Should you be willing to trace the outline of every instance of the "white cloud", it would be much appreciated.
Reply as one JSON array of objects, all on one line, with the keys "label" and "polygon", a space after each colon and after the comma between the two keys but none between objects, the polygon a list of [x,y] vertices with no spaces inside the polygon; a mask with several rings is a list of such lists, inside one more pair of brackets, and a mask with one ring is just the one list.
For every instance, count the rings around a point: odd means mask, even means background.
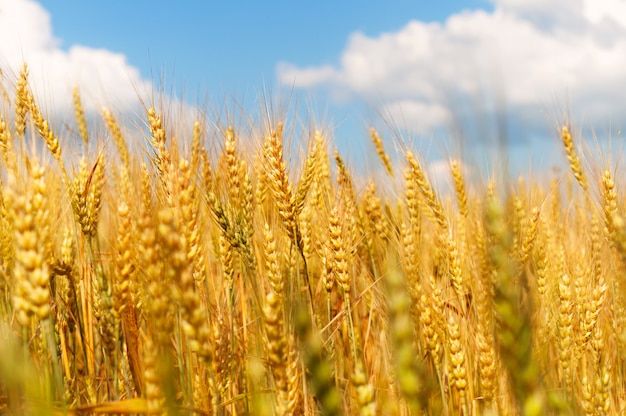
[{"label": "white cloud", "polygon": [[279,72],[281,73],[282,79],[288,82],[297,82],[297,85],[301,87],[306,87],[313,86],[319,83],[332,79],[338,75],[338,71],[330,65],[326,65],[318,68],[300,69],[292,65],[285,63],[279,63]]},{"label": "white cloud", "polygon": [[10,80],[15,78],[24,62],[28,63],[30,76],[29,81],[37,97],[46,111],[64,112],[72,109],[72,87],[78,84],[87,111],[96,110],[103,106],[110,106],[119,111],[129,109],[138,104],[138,94],[146,99],[150,90],[150,83],[142,78],[139,70],[128,63],[126,57],[122,54],[103,49],[96,49],[78,45],[71,45],[68,50],[61,48],[61,43],[53,34],[50,14],[39,4],[32,0],[1,0],[0,7],[0,67]]},{"label": "white cloud", "polygon": [[447,108],[443,105],[436,103],[430,103],[419,100],[405,99],[401,99],[394,102],[386,107],[386,113],[392,117],[394,122],[401,128],[408,128],[413,131],[419,133],[429,133],[428,128],[445,125],[447,125],[452,122],[450,114]]},{"label": "white cloud", "polygon": [[[347,95],[366,100],[371,106],[390,109],[397,119],[412,118],[414,131],[430,130],[449,123],[457,114],[459,100],[474,100],[485,95],[492,98],[484,103],[486,110],[496,111],[498,102],[494,97],[504,96],[509,116],[528,122],[530,111],[538,115],[545,109],[560,117],[556,104],[567,105],[573,118],[607,127],[608,122],[626,118],[626,94],[621,92],[626,80],[626,0],[495,0],[493,12],[480,10],[458,12],[442,23],[425,23],[414,19],[399,30],[371,37],[358,32],[350,35],[338,65],[300,68],[284,62],[277,67],[278,78],[302,88],[327,88],[337,96]],[[536,120],[536,128],[545,131],[546,118]]]},{"label": "white cloud", "polygon": [[599,23],[603,20],[608,21],[612,20],[621,25],[622,26],[626,26],[626,3],[622,0],[596,0],[594,1],[587,1],[584,6],[584,13],[586,18],[593,23]]}]

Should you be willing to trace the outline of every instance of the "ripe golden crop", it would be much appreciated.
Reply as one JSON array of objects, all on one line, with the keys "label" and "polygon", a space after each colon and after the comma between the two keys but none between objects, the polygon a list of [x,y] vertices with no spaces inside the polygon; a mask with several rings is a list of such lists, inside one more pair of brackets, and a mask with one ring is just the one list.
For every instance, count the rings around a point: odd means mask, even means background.
[{"label": "ripe golden crop", "polygon": [[[568,124],[559,131],[571,170],[567,175],[572,188],[564,194],[560,180],[500,183],[487,177],[484,185],[469,183],[461,160],[450,160],[453,198],[444,198],[433,185],[421,156],[409,147],[389,156],[381,133],[371,129],[372,149],[382,161],[377,176],[357,175],[334,148],[331,136],[320,130],[306,138],[292,137],[279,114],[268,126],[250,126],[247,139],[233,126],[199,120],[193,125],[171,128],[159,108],[145,108],[146,130],[117,121],[114,110],[102,110],[104,132],[87,125],[78,90],[74,90],[76,128],[60,129],[41,112],[28,84],[28,70],[23,67],[12,101],[4,103],[0,122],[0,411],[9,414],[129,414],[388,415],[621,414],[626,406],[626,381],[622,359],[626,359],[626,212],[618,184],[623,179],[613,166],[586,167]],[[287,141],[307,149],[300,161],[287,152]]]}]

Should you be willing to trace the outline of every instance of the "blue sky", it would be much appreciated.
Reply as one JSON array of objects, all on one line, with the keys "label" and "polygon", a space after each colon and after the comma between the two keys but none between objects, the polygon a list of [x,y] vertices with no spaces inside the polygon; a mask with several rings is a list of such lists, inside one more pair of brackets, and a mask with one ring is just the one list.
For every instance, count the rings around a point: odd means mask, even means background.
[{"label": "blue sky", "polygon": [[376,167],[376,159],[362,161],[371,150],[366,133],[370,124],[379,127],[387,138],[395,132],[385,124],[391,120],[416,142],[412,145],[422,154],[434,174],[444,174],[446,157],[463,155],[470,170],[486,171],[498,137],[504,133],[513,170],[549,171],[552,165],[564,163],[555,127],[569,113],[576,131],[594,129],[600,142],[617,135],[626,116],[626,96],[620,89],[626,79],[626,0],[569,0],[369,1],[265,2],[163,1],[0,0],[0,64],[6,74],[15,74],[23,60],[29,61],[32,82],[41,99],[55,109],[71,109],[70,93],[72,85],[79,84],[89,107],[95,111],[104,105],[119,110],[164,77],[190,107],[210,98],[212,106],[233,99],[256,110],[256,101],[266,88],[287,93],[292,90],[304,108],[312,107],[316,117],[331,123],[338,148],[360,166]]},{"label": "blue sky", "polygon": [[451,14],[466,8],[492,8],[488,2],[479,0],[435,2],[420,0],[405,0],[364,2],[356,0],[338,1],[328,0],[305,2],[285,0],[255,1],[145,1],[141,0],[129,1],[116,0],[103,2],[75,0],[41,0],[40,4],[51,14],[55,37],[60,39],[64,48],[77,44],[98,48],[104,48],[123,53],[127,56],[130,64],[137,66],[145,78],[163,71],[169,76],[173,76],[179,85],[184,84],[191,94],[210,91],[240,94],[259,89],[264,84],[277,84],[276,67],[279,62],[286,61],[300,65],[337,64],[348,36],[357,30],[373,37],[384,32],[399,30],[411,19],[442,22]]}]

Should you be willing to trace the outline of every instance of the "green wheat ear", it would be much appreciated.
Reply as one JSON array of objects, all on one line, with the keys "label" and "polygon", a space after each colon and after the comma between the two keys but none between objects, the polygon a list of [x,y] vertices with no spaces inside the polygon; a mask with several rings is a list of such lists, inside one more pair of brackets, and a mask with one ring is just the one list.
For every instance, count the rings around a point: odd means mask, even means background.
[{"label": "green wheat ear", "polygon": [[310,316],[307,307],[300,303],[295,307],[295,328],[300,342],[302,358],[307,372],[307,378],[310,384],[312,390],[313,396],[319,404],[322,415],[332,416],[342,414],[340,407],[342,399],[335,385],[334,380],[333,368],[325,356],[322,338],[319,332],[315,331],[312,325]]},{"label": "green wheat ear", "polygon": [[396,377],[401,392],[412,411],[416,413],[427,410],[429,397],[432,393],[436,384],[432,377],[427,372],[424,364],[415,348],[416,335],[413,320],[411,314],[411,300],[404,277],[399,271],[392,266],[386,276],[386,282],[389,293],[388,306],[390,312],[391,330],[391,335],[395,351],[394,352],[397,373]]},{"label": "green wheat ear", "polygon": [[508,376],[520,413],[528,416],[545,414],[550,411],[560,413],[566,409],[563,403],[556,395],[548,394],[544,385],[542,371],[533,359],[532,348],[533,327],[532,316],[534,312],[532,295],[530,294],[526,275],[522,272],[519,282],[515,281],[517,265],[510,254],[513,243],[512,233],[508,230],[504,218],[504,212],[498,199],[493,197],[488,199],[486,209],[486,225],[493,239],[493,244],[490,248],[490,257],[496,271],[496,282],[494,303],[498,328],[496,339],[502,361],[507,371]]}]

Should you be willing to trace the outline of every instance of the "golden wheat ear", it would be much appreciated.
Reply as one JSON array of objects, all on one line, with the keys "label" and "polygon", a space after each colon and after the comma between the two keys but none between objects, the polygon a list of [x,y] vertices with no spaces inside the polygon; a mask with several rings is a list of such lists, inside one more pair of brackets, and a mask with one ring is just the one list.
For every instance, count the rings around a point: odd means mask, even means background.
[{"label": "golden wheat ear", "polygon": [[74,111],[77,124],[79,128],[79,133],[82,140],[85,145],[88,145],[89,141],[88,127],[87,122],[84,111],[84,109],[80,95],[78,86],[74,86],[72,93],[74,106]]},{"label": "golden wheat ear", "polygon": [[443,207],[434,192],[431,185],[415,155],[410,151],[406,151],[405,156],[408,163],[410,175],[411,173],[410,180],[414,180],[425,200],[426,204],[429,208],[429,211],[443,231],[448,230],[449,225]]},{"label": "golden wheat ear", "polygon": [[111,134],[112,139],[116,146],[119,154],[123,165],[125,166],[127,170],[130,170],[130,156],[128,148],[126,141],[116,120],[112,113],[109,109],[104,108],[102,111],[104,120]]},{"label": "golden wheat ear", "polygon": [[393,167],[389,156],[384,147],[382,139],[374,127],[370,128],[370,137],[375,146],[378,155],[387,173],[391,177],[395,176],[394,175]]},{"label": "golden wheat ear", "polygon": [[20,140],[24,139],[26,128],[26,116],[29,110],[28,74],[28,67],[26,63],[24,63],[20,72],[20,76],[18,80],[15,101],[15,120],[14,128],[16,134]]},{"label": "golden wheat ear", "polygon": [[33,320],[37,322],[47,319],[51,312],[49,283],[50,273],[44,250],[45,239],[50,238],[49,218],[47,214],[48,207],[47,192],[44,176],[45,169],[33,160],[28,171],[28,181],[24,192],[17,178],[12,178],[11,214],[14,232],[13,238],[14,244],[13,289],[13,305],[17,320],[25,329],[30,329]]},{"label": "golden wheat ear", "polygon": [[292,186],[289,180],[287,166],[283,159],[283,146],[282,125],[280,122],[275,131],[270,132],[266,137],[263,144],[263,152],[265,164],[265,171],[272,194],[281,219],[292,240],[297,241],[296,216],[296,206]]},{"label": "golden wheat ear", "polygon": [[2,114],[0,114],[0,151],[3,160],[6,165],[8,172],[14,175],[17,175],[17,156],[14,149],[13,144],[10,126],[7,123],[3,118]]},{"label": "golden wheat ear", "polygon": [[588,190],[588,183],[587,178],[582,166],[579,155],[577,153],[575,146],[574,140],[569,127],[563,124],[561,131],[561,137],[571,169],[578,183],[585,192]]}]

